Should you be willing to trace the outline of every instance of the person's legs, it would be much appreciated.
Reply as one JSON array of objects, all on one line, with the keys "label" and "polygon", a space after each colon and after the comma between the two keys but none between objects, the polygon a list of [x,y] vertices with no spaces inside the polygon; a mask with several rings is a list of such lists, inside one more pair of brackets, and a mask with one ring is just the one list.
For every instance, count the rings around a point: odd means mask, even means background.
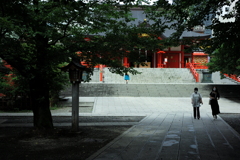
[{"label": "person's legs", "polygon": [[216,107],[215,112],[215,117],[217,120],[217,115],[220,113],[219,106],[218,102],[216,101],[215,109]]},{"label": "person's legs", "polygon": [[212,115],[215,120],[215,118],[214,107],[211,103]]},{"label": "person's legs", "polygon": [[196,108],[198,107],[193,107],[194,119],[196,119]]},{"label": "person's legs", "polygon": [[200,112],[199,107],[196,107],[197,113],[197,118],[200,119]]}]

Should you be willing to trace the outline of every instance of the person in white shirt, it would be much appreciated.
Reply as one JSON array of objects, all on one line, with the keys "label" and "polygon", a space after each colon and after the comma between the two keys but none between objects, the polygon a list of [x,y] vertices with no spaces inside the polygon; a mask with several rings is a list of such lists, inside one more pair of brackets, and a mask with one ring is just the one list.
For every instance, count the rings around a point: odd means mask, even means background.
[{"label": "person in white shirt", "polygon": [[198,88],[194,88],[194,91],[191,96],[191,101],[193,108],[194,119],[196,119],[196,116],[199,120],[200,118],[200,112],[199,107],[200,109],[201,104],[203,104],[202,98],[200,93],[198,93]]}]

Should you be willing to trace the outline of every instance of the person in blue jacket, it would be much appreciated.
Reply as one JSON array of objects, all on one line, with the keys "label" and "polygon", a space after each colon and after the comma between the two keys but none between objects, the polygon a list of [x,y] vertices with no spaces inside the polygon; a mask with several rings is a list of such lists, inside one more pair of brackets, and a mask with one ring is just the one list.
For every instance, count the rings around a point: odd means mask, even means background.
[{"label": "person in blue jacket", "polygon": [[127,71],[124,76],[124,80],[126,81],[126,84],[128,84],[128,82],[130,79],[129,73]]}]

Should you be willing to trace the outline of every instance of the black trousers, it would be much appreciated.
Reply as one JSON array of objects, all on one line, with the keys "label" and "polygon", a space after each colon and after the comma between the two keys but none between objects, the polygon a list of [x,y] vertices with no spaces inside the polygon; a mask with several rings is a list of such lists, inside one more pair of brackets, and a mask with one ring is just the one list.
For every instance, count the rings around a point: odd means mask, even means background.
[{"label": "black trousers", "polygon": [[200,114],[199,107],[193,107],[194,118],[197,118],[195,117],[200,118]]}]

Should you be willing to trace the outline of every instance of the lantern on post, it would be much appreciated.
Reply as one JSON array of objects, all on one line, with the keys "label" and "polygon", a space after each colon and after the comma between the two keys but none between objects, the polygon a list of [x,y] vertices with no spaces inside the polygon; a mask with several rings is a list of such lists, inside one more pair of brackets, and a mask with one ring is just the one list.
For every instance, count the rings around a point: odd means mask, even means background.
[{"label": "lantern on post", "polygon": [[66,72],[67,70],[69,73],[69,78],[71,83],[81,83],[82,79],[82,75],[83,71],[87,71],[89,69],[85,67],[87,66],[85,66],[81,65],[80,61],[81,60],[77,58],[73,58],[71,62],[66,66],[61,68],[61,70]]},{"label": "lantern on post", "polygon": [[66,66],[61,68],[62,71],[69,72],[69,77],[70,81],[72,84],[72,130],[74,131],[78,131],[79,125],[79,83],[81,83],[82,79],[82,72],[90,70],[85,66],[81,65],[80,60],[81,59],[73,58],[71,62]]}]

